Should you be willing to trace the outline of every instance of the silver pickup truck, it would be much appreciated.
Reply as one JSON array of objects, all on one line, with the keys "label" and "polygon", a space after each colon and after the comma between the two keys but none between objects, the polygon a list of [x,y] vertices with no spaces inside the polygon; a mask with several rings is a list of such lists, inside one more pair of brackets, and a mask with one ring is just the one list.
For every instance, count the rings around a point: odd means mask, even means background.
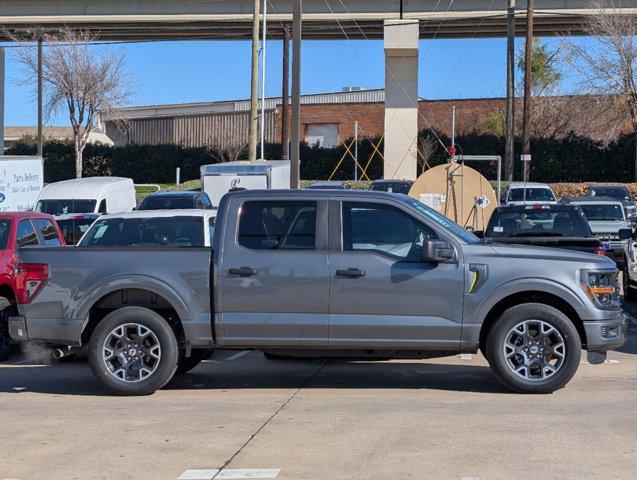
[{"label": "silver pickup truck", "polygon": [[84,247],[24,249],[20,251],[19,284],[24,290],[18,316],[9,318],[10,333],[15,340],[35,340],[71,351],[84,345],[88,351],[90,365],[98,381],[114,393],[132,395],[149,394],[165,385],[175,373],[188,371],[215,349],[257,349],[272,355],[340,356],[366,358],[430,358],[482,350],[498,380],[516,392],[547,393],[563,387],[575,374],[584,347],[591,363],[602,363],[608,351],[625,343],[626,320],[619,304],[616,267],[611,260],[595,255],[555,249],[485,243],[439,213],[406,196],[369,191],[252,191],[229,192],[220,203],[212,248],[100,248]]}]

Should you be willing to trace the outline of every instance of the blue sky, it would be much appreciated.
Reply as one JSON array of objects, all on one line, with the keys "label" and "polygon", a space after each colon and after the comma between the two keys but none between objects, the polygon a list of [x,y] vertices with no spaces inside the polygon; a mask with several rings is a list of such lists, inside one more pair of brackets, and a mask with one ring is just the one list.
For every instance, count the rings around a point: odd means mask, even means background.
[{"label": "blue sky", "polygon": [[[250,83],[250,42],[158,42],[108,46],[98,46],[93,48],[123,48],[126,52],[129,71],[136,87],[135,105],[209,101],[249,97]],[[491,39],[426,40],[420,41],[419,94],[427,99],[504,96],[505,90],[505,38]],[[302,73],[302,93],[338,91],[344,86],[351,85],[366,88],[382,88],[384,84],[384,58],[382,41],[304,41],[303,46]],[[12,80],[20,77],[22,73],[16,61],[13,49],[7,49],[6,69],[7,79],[5,103],[6,125],[32,125],[36,123],[35,108],[27,89],[16,85]],[[266,53],[266,95],[271,96],[281,95],[281,41],[268,41]],[[50,125],[67,125],[63,112],[52,119]]]}]

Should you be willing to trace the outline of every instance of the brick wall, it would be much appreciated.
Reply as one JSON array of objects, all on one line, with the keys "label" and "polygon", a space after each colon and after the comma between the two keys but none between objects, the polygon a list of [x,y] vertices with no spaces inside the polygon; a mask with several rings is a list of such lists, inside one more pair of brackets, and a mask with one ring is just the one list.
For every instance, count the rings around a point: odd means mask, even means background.
[{"label": "brick wall", "polygon": [[[383,134],[384,128],[384,103],[362,103],[360,104],[325,104],[301,105],[301,112],[302,135],[304,138],[307,125],[326,123],[339,125],[339,143],[354,136],[354,122],[359,121],[359,135],[372,137]],[[443,100],[429,101],[425,100],[419,102],[419,130],[434,128],[448,135],[451,135],[451,114],[452,106],[456,105],[456,130],[458,134],[472,131],[477,122],[492,113],[499,112],[504,116],[505,100],[498,98],[492,99]],[[277,128],[276,137],[280,142],[281,136],[281,110],[279,105],[277,109]]]}]

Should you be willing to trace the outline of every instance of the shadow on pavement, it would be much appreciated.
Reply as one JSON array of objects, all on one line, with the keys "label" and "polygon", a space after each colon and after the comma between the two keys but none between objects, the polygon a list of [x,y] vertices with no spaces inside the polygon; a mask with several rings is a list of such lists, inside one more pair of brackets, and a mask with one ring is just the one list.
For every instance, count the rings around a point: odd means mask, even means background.
[{"label": "shadow on pavement", "polygon": [[[404,362],[368,363],[364,362],[330,363],[315,361],[265,363],[263,358],[252,358],[242,362],[204,362],[190,373],[174,377],[164,389],[174,391],[192,390],[269,389],[286,389],[302,387],[308,389],[413,389],[455,391],[482,393],[511,393],[498,383],[488,367],[472,365],[435,364]],[[0,370],[0,392],[11,393],[33,392],[46,394],[67,395],[110,396],[108,392],[100,387],[94,379],[87,364],[69,364],[50,366],[14,366]]]}]

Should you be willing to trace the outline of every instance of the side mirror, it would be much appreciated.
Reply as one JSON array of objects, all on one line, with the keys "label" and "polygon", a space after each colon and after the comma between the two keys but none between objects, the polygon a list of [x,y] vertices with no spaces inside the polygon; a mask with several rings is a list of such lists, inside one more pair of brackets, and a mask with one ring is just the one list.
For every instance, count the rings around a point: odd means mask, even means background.
[{"label": "side mirror", "polygon": [[476,230],[472,232],[475,236],[481,239],[484,238],[484,231],[480,230]]},{"label": "side mirror", "polygon": [[621,240],[626,240],[630,239],[633,235],[633,233],[632,229],[626,228],[621,228],[618,233],[620,241]]},{"label": "side mirror", "polygon": [[449,242],[442,240],[435,240],[429,239],[424,242],[422,250],[421,261],[424,263],[439,263],[450,259],[454,257],[454,250],[452,246]]}]

